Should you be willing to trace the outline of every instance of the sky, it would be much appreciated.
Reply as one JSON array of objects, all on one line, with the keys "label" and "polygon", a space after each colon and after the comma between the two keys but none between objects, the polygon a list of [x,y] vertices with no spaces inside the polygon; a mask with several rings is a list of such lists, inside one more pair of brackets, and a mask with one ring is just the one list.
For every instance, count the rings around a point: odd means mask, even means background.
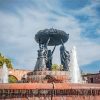
[{"label": "sky", "polygon": [[[75,46],[76,46],[78,62],[80,68],[83,72],[90,73],[94,73],[99,72],[100,68],[100,0],[0,0],[0,52],[5,56],[11,59],[14,68],[19,69],[26,69],[33,70],[36,63],[37,57],[37,55],[38,45],[34,39],[36,33],[40,30],[54,28],[62,30],[69,34],[69,38],[68,42],[65,43],[66,50],[70,51],[74,45]],[[59,46],[58,46],[55,51],[53,59],[53,63],[54,63],[60,64]],[[52,49],[52,47],[49,48]]]}]

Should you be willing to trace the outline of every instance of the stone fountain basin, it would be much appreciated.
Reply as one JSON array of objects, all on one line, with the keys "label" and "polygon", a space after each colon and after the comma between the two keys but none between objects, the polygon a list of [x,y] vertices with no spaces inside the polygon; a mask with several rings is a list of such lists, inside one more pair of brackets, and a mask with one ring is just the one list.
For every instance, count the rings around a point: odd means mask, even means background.
[{"label": "stone fountain basin", "polygon": [[27,98],[28,98],[32,100],[49,100],[47,99],[52,100],[100,100],[100,84],[80,84],[64,83],[11,83],[13,84],[3,83],[5,84],[0,84],[0,100],[16,100],[14,99],[19,100],[19,99],[23,100],[27,100]]},{"label": "stone fountain basin", "polygon": [[[41,44],[44,44],[47,43],[48,40],[50,39],[49,43],[48,43],[48,46],[54,46],[54,45],[59,45],[62,44],[62,41],[63,41],[64,44],[68,39],[69,38],[69,34],[66,34],[64,31],[61,30],[57,30],[57,29],[45,29],[45,30],[41,30],[35,35],[35,39],[38,44],[40,42]],[[61,41],[61,40],[63,40]]]}]

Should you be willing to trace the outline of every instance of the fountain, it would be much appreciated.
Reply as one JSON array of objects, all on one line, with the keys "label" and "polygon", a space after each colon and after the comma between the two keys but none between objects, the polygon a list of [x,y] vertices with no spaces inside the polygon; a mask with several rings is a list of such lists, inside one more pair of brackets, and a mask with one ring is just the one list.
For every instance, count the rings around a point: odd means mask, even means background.
[{"label": "fountain", "polygon": [[[5,63],[3,66],[2,73],[2,82],[0,85],[0,100],[20,100],[18,99],[25,100],[30,100],[28,99],[35,100],[41,100],[39,99],[46,100],[100,100],[100,84],[82,84],[81,85],[82,81],[81,75],[77,60],[76,53],[76,49],[74,46],[71,52],[67,51],[64,45],[65,41],[66,43],[69,37],[69,34],[67,34],[64,31],[55,29],[51,28],[53,29],[49,29],[41,30],[35,35],[35,39],[39,46],[37,61],[35,67],[33,71],[27,73],[27,75],[25,75],[24,74],[22,83],[17,83],[1,84],[4,83],[8,83],[8,71]],[[61,65],[64,67],[60,70],[53,71],[52,68],[52,62],[53,54],[55,50],[56,46],[57,46],[60,45],[60,51]],[[52,46],[54,47],[53,50],[49,49],[48,46]]]},{"label": "fountain", "polygon": [[2,73],[1,82],[4,83],[8,83],[8,70],[6,64],[5,63],[3,64]]},{"label": "fountain", "polygon": [[[65,32],[61,30],[51,28],[51,29],[40,30],[35,36],[35,39],[36,41],[39,45],[38,56],[36,65],[34,69],[35,70],[45,69],[47,68],[49,70],[53,69],[51,68],[52,66],[52,60],[53,54],[55,50],[56,46],[61,45],[60,52],[61,60],[61,64],[65,66],[63,66],[65,71],[66,69],[67,71],[67,60],[65,60],[69,57],[67,55],[69,54],[65,53],[68,51],[65,50],[64,43],[68,41],[69,36],[70,35]],[[53,50],[51,50],[49,49],[48,51],[48,46],[50,46],[54,47]]]},{"label": "fountain", "polygon": [[82,79],[79,66],[77,60],[76,47],[74,46],[71,52],[70,57],[70,68],[68,69],[70,69],[71,83],[82,83]]}]

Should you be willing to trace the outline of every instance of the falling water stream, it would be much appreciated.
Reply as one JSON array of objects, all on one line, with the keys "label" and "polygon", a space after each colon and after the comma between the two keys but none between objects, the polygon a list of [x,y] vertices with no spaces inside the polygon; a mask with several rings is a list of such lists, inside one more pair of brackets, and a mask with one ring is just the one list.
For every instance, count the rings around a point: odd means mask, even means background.
[{"label": "falling water stream", "polygon": [[76,47],[74,46],[71,52],[71,56],[70,61],[71,59],[70,64],[70,70],[71,82],[74,83],[82,83],[82,79],[79,66],[77,60]]},{"label": "falling water stream", "polygon": [[1,80],[2,78],[2,83],[8,83],[8,70],[6,64],[4,62],[2,70],[2,75]]}]

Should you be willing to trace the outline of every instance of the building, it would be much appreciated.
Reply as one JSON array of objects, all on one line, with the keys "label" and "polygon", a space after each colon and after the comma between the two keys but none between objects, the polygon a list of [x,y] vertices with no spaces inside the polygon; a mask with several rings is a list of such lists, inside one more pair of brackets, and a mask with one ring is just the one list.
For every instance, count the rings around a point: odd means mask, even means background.
[{"label": "building", "polygon": [[98,73],[91,74],[93,73],[89,74],[83,75],[83,77],[86,81],[88,83],[95,83],[100,84],[100,72]]}]

